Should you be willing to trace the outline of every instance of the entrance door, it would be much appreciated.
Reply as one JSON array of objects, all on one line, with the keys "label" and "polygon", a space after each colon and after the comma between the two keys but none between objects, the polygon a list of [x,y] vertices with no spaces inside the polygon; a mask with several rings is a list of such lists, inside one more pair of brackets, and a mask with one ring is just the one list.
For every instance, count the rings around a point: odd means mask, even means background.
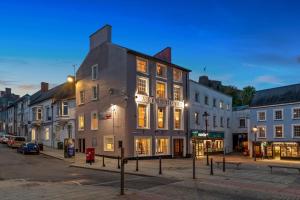
[{"label": "entrance door", "polygon": [[204,156],[204,145],[203,141],[197,141],[195,144],[195,149],[196,157],[198,158],[202,156]]},{"label": "entrance door", "polygon": [[82,143],[83,151],[81,152],[85,153],[85,139],[82,139]]},{"label": "entrance door", "polygon": [[78,141],[78,144],[79,152],[82,152],[82,144],[81,146],[82,142],[80,138]]},{"label": "entrance door", "polygon": [[183,157],[183,153],[184,141],[183,139],[173,139],[173,153],[174,157]]},{"label": "entrance door", "polygon": [[274,158],[276,159],[280,159],[280,155],[281,151],[280,146],[274,146]]}]

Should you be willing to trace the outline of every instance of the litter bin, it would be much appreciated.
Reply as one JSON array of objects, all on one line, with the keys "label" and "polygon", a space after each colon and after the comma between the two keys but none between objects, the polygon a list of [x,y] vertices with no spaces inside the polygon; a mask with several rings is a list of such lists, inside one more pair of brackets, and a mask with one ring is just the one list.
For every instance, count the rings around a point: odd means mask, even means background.
[{"label": "litter bin", "polygon": [[95,162],[95,148],[87,148],[86,151],[86,163],[90,163],[90,164]]},{"label": "litter bin", "polygon": [[39,150],[42,151],[43,151],[43,143],[38,143]]}]

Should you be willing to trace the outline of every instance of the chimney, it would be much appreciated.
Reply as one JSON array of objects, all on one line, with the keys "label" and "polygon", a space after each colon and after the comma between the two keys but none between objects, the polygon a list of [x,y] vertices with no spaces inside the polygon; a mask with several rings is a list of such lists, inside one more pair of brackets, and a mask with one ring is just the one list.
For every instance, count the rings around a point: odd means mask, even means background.
[{"label": "chimney", "polygon": [[104,26],[91,35],[90,36],[90,50],[91,50],[102,44],[106,42],[111,42],[111,35],[112,27],[110,25],[106,25]]},{"label": "chimney", "polygon": [[199,81],[199,83],[204,85],[209,86],[209,80],[208,76],[203,75],[205,76],[200,76],[199,79],[198,83]]},{"label": "chimney", "polygon": [[11,95],[11,88],[5,88],[5,94],[7,95]]},{"label": "chimney", "polygon": [[162,50],[153,56],[155,57],[165,61],[171,63],[171,49],[170,47],[166,47],[166,48]]},{"label": "chimney", "polygon": [[49,84],[45,82],[41,82],[41,92],[47,92],[49,88]]}]

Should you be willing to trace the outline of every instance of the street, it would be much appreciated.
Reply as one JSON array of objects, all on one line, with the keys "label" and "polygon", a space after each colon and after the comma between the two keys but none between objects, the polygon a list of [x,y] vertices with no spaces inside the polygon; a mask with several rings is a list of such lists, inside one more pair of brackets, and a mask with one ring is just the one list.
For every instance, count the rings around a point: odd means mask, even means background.
[{"label": "street", "polygon": [[[152,199],[239,199],[300,199],[299,193],[300,177],[295,179],[293,174],[284,174],[287,180],[292,180],[286,184],[280,184],[276,185],[270,181],[255,180],[253,184],[250,176],[249,179],[242,179],[238,177],[229,178],[225,176],[209,176],[202,172],[197,180],[187,179],[179,179],[164,177],[154,177],[130,175],[125,175],[125,196],[119,196],[119,181],[120,177],[119,173],[69,167],[69,163],[44,155],[27,155],[17,154],[15,149],[11,149],[1,144],[0,149],[0,200],[29,199]],[[281,177],[281,175],[275,178]]]}]

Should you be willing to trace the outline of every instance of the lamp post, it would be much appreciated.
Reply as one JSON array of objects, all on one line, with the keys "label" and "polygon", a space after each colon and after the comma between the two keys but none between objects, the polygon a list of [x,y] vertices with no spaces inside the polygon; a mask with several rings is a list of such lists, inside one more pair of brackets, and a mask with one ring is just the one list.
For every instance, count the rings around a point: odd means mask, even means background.
[{"label": "lamp post", "polygon": [[207,143],[208,137],[208,129],[207,131],[208,127],[208,118],[209,114],[205,111],[203,115],[203,116],[205,119],[205,129],[206,139],[206,143],[207,157],[207,167],[209,165],[209,161],[208,148],[208,141]]},{"label": "lamp post", "polygon": [[256,140],[258,128],[255,126],[252,128],[252,132],[254,133],[254,142],[253,149],[254,157],[254,161],[256,161],[256,152],[255,148],[256,144]]}]

